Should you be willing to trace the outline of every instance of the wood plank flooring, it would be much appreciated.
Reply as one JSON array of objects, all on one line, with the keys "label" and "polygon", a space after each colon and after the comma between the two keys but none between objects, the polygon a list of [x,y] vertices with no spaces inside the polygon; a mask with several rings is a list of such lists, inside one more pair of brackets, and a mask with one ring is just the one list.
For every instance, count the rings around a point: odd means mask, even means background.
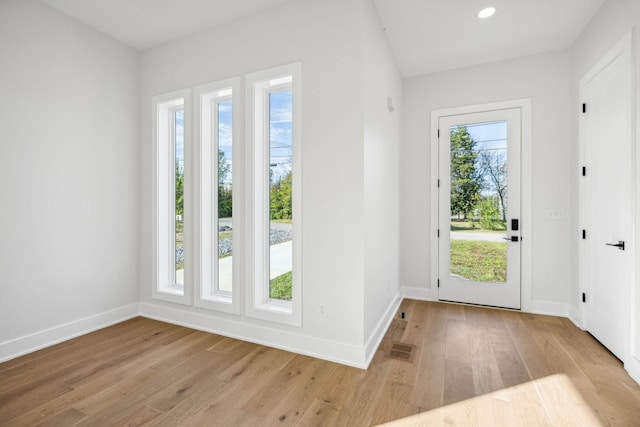
[{"label": "wood plank flooring", "polygon": [[[143,318],[137,318],[1,364],[0,369],[0,425],[5,426],[255,426],[288,425],[365,426],[386,423],[390,426],[435,425],[490,426],[640,426],[640,387],[627,375],[620,362],[588,334],[578,329],[566,319],[461,305],[405,300],[367,371]],[[393,342],[415,345],[410,363],[387,356]]]}]

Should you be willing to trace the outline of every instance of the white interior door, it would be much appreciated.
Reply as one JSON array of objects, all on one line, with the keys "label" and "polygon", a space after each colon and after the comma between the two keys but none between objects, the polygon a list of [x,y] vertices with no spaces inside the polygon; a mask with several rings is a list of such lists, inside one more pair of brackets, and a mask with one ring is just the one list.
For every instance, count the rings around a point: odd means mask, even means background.
[{"label": "white interior door", "polygon": [[440,300],[462,302],[519,309],[521,304],[520,291],[521,221],[520,184],[521,108],[506,109],[440,117],[438,142],[439,160],[438,279]]},{"label": "white interior door", "polygon": [[633,279],[633,243],[631,239],[633,231],[632,154],[632,118],[630,43],[630,38],[617,46],[581,82],[581,95],[585,106],[581,115],[581,142],[584,164],[581,206],[583,233],[583,247],[580,266],[584,306],[584,325],[587,330],[623,361],[629,339],[628,319],[631,283]]}]

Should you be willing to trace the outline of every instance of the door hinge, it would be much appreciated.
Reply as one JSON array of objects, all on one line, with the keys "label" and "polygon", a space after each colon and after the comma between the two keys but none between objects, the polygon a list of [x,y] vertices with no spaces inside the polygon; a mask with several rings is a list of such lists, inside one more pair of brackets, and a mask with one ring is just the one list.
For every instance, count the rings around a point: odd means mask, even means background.
[{"label": "door hinge", "polygon": [[440,235],[440,231],[438,228],[437,232],[437,236],[439,239]]},{"label": "door hinge", "polygon": [[582,302],[585,303],[586,303],[586,293],[582,293]]},{"label": "door hinge", "polygon": [[584,165],[582,168],[582,175],[583,177],[586,176],[586,168]]},{"label": "door hinge", "polygon": [[438,138],[440,138],[440,128],[439,130],[438,128],[437,133]]},{"label": "door hinge", "polygon": [[583,229],[582,232],[582,239],[586,239],[586,230]]},{"label": "door hinge", "polygon": [[437,187],[440,188],[440,179],[438,179],[437,182]]},{"label": "door hinge", "polygon": [[440,285],[440,279],[437,279],[437,286],[439,289]]},{"label": "door hinge", "polygon": [[582,106],[582,113],[585,114],[586,112],[586,103],[583,103]]}]

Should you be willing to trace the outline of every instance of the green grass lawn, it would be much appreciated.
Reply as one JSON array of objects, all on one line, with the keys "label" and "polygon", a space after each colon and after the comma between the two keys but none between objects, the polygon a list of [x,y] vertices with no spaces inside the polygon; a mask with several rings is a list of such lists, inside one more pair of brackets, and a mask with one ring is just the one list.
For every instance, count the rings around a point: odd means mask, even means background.
[{"label": "green grass lawn", "polygon": [[469,280],[483,282],[506,282],[506,258],[507,244],[499,242],[467,241],[459,240],[451,240],[451,273],[461,276]]},{"label": "green grass lawn", "polygon": [[269,297],[273,299],[289,301],[292,299],[292,272],[288,272],[284,274],[274,278],[270,280],[270,293]]}]

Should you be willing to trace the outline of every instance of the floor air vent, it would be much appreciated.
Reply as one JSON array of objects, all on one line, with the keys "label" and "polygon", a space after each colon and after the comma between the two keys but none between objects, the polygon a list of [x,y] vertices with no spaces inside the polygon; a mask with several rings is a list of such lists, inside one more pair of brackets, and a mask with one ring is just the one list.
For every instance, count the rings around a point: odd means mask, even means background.
[{"label": "floor air vent", "polygon": [[413,360],[415,345],[393,342],[391,348],[387,354],[387,357],[408,362],[412,362]]}]

